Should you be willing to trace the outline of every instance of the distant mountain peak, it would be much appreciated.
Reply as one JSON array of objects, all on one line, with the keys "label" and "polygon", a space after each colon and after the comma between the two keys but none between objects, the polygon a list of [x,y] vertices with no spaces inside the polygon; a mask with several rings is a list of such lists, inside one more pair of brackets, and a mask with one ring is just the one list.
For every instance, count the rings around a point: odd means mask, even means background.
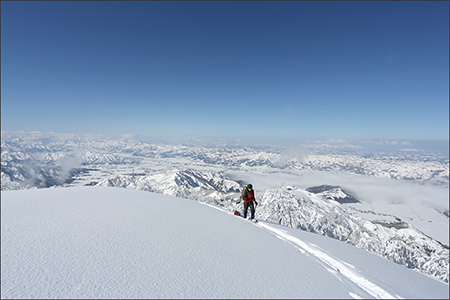
[{"label": "distant mountain peak", "polygon": [[337,202],[342,204],[349,203],[360,203],[360,201],[346,191],[344,191],[340,186],[324,185],[320,185],[322,186],[317,186],[308,188],[306,189],[307,191],[321,196],[325,198],[325,199],[337,201]]}]

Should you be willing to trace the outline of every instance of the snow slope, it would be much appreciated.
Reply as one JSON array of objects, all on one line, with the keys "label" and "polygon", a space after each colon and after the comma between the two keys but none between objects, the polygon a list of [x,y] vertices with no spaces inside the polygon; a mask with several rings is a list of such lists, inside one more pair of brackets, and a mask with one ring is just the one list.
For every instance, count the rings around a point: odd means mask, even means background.
[{"label": "snow slope", "polygon": [[100,187],[78,187],[1,192],[1,298],[242,298],[449,298],[449,285],[337,240],[266,222],[253,223],[216,208],[194,201],[142,191]]}]

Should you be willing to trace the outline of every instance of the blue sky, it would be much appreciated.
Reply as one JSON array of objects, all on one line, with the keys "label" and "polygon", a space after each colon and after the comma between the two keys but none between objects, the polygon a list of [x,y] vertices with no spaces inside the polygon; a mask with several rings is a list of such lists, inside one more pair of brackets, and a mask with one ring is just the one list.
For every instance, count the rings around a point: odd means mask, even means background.
[{"label": "blue sky", "polygon": [[224,1],[204,2],[148,1],[125,2],[117,1],[79,1],[17,2],[1,1],[1,130],[29,130],[77,133],[126,133],[153,136],[206,136],[268,139],[274,137],[290,139],[309,138],[449,139],[449,3],[421,1],[325,2]]}]

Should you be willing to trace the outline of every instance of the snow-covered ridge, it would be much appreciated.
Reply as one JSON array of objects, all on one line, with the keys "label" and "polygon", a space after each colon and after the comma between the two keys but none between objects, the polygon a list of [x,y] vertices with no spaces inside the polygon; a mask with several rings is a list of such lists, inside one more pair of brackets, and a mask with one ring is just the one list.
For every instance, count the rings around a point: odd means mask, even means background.
[{"label": "snow-covered ridge", "polygon": [[171,170],[161,174],[143,175],[121,175],[100,181],[97,185],[102,186],[108,186],[129,188],[160,193],[173,196],[197,200],[210,198],[211,200],[222,199],[232,194],[240,192],[241,186],[236,182],[229,179],[221,172],[202,172],[195,170],[190,169],[186,170]]},{"label": "snow-covered ridge", "polygon": [[[354,298],[443,299],[449,296],[448,285],[336,240],[262,221],[256,224],[235,216],[229,212],[196,202],[159,194],[125,189],[97,187],[66,188],[13,191],[2,191],[1,212],[2,231],[1,298],[61,298],[70,299],[87,298],[91,299],[184,298],[196,299],[231,298],[279,299],[288,298]],[[251,276],[251,289],[242,288],[242,277]]]},{"label": "snow-covered ridge", "polygon": [[449,278],[449,247],[427,236],[412,226],[404,222],[371,221],[351,215],[345,207],[318,196],[302,190],[287,188],[266,191],[261,200],[258,211],[262,219],[283,225],[331,237],[346,242],[355,246],[378,254],[395,262],[448,282]]}]

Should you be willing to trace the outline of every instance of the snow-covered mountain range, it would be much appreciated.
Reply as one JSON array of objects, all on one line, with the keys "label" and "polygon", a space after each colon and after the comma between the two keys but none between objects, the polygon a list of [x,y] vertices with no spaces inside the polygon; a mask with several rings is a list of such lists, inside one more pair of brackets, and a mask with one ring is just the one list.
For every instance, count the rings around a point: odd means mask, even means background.
[{"label": "snow-covered mountain range", "polygon": [[1,158],[1,178],[2,190],[7,190],[64,186],[109,186],[136,189],[200,201],[230,211],[241,208],[241,204],[237,204],[242,187],[249,182],[254,183],[258,202],[257,217],[262,220],[331,237],[377,254],[402,265],[446,282],[449,280],[448,202],[449,162],[445,155],[418,151],[375,152],[345,145],[341,148],[324,144],[306,145],[293,150],[273,147],[238,147],[234,145],[177,145],[155,144],[133,137],[108,138],[101,136],[85,136],[36,133],[2,133]]},{"label": "snow-covered mountain range", "polygon": [[[74,174],[67,171],[79,168],[78,172],[97,166],[128,166],[135,171],[147,173],[158,162],[170,160],[172,164],[189,162],[197,166],[204,165],[209,167],[225,169],[247,169],[251,170],[266,169],[290,171],[338,171],[378,178],[388,178],[420,183],[429,183],[449,187],[449,155],[407,149],[388,152],[376,152],[346,145],[341,147],[325,144],[304,145],[291,149],[279,147],[240,147],[233,145],[202,146],[198,145],[175,145],[153,144],[138,138],[124,136],[114,139],[105,136],[42,133],[38,132],[27,133],[2,131],[1,157],[2,165],[2,189],[8,189],[34,187],[49,187],[71,179]],[[116,167],[115,171],[122,169]]]}]

